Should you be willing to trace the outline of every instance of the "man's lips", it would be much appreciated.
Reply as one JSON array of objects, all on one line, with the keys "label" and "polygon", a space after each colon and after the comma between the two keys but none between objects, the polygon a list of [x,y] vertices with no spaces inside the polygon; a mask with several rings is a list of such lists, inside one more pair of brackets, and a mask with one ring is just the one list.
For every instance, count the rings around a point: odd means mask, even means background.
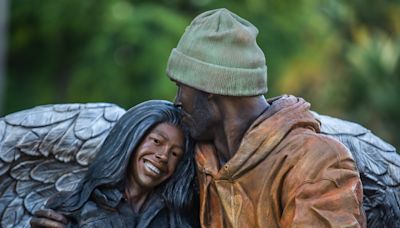
[{"label": "man's lips", "polygon": [[189,117],[190,115],[183,109],[181,109],[180,112],[181,112],[181,116],[184,117]]},{"label": "man's lips", "polygon": [[187,125],[190,121],[191,120],[190,115],[186,113],[186,112],[182,110],[181,114],[181,118],[182,122],[186,124]]}]

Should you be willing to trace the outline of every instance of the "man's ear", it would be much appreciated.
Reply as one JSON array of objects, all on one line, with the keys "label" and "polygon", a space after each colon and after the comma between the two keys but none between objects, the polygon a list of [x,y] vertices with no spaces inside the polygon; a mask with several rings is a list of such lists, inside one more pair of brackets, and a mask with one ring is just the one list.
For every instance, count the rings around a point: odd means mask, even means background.
[{"label": "man's ear", "polygon": [[213,121],[218,120],[219,120],[220,116],[219,101],[220,103],[219,95],[214,94],[210,93],[207,93],[208,109],[208,110],[213,117]]}]

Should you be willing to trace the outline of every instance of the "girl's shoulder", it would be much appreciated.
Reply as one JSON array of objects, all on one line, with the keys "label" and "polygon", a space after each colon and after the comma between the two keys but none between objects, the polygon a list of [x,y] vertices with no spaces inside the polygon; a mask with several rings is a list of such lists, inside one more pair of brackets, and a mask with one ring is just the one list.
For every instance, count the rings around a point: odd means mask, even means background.
[{"label": "girl's shoulder", "polygon": [[117,208],[111,208],[105,207],[92,201],[87,201],[84,205],[80,210],[78,215],[76,219],[78,227],[132,227],[134,224],[134,216],[132,213],[132,217],[125,215]]}]

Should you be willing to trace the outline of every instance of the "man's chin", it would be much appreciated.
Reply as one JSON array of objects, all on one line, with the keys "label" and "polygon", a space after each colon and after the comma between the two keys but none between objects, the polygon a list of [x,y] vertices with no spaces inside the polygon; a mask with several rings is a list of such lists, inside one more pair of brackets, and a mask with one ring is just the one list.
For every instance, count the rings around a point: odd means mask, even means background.
[{"label": "man's chin", "polygon": [[197,133],[198,132],[193,132],[189,126],[190,132],[191,139],[192,137],[193,139],[198,141],[201,140],[200,134],[199,136]]},{"label": "man's chin", "polygon": [[192,130],[194,128],[189,128],[190,130],[190,134],[191,138],[192,138],[197,141],[209,141],[211,140],[211,136],[209,133],[208,135],[204,133]]}]

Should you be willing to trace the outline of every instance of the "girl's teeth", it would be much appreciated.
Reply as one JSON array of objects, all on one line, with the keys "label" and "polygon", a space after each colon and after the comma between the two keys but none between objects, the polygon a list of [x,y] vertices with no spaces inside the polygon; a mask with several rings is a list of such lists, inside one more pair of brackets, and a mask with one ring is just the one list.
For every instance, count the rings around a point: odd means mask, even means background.
[{"label": "girl's teeth", "polygon": [[149,162],[145,162],[145,166],[152,171],[157,174],[160,174],[160,170]]}]

